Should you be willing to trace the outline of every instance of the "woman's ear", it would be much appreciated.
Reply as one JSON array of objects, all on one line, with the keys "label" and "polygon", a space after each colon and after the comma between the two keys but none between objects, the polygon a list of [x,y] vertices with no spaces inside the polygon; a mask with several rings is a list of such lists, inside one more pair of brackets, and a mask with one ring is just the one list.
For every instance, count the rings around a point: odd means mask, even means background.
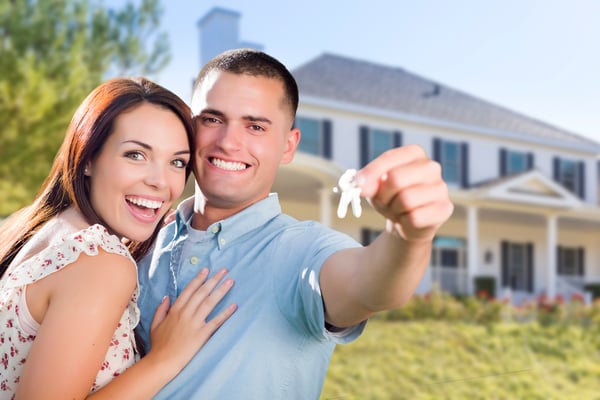
[{"label": "woman's ear", "polygon": [[85,167],[84,170],[84,175],[87,176],[91,176],[91,164],[92,163],[88,162]]}]

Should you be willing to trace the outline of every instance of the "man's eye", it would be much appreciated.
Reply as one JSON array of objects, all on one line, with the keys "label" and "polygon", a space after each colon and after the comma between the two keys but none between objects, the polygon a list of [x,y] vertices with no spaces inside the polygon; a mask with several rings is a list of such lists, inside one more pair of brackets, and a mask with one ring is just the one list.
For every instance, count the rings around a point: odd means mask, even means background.
[{"label": "man's eye", "polygon": [[249,128],[256,133],[261,133],[265,131],[265,130],[262,126],[258,125],[250,125]]},{"label": "man's eye", "polygon": [[220,123],[220,120],[216,118],[212,117],[203,117],[202,120],[203,123],[206,124],[216,124]]}]

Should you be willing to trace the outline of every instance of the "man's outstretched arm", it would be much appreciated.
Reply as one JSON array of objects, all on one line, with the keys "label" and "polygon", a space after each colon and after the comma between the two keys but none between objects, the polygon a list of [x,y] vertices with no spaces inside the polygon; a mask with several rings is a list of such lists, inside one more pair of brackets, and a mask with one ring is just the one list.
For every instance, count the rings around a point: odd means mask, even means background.
[{"label": "man's outstretched arm", "polygon": [[359,171],[356,176],[357,183],[361,190],[361,196],[368,198],[375,209],[386,218],[385,230],[373,243],[363,248],[348,249],[335,253],[326,260],[320,275],[320,285],[325,305],[327,322],[338,327],[346,327],[361,322],[377,312],[401,306],[411,297],[419,283],[429,263],[432,241],[438,229],[452,214],[453,206],[449,198],[447,186],[442,178],[440,165],[428,158],[420,146],[410,145],[387,151]]}]

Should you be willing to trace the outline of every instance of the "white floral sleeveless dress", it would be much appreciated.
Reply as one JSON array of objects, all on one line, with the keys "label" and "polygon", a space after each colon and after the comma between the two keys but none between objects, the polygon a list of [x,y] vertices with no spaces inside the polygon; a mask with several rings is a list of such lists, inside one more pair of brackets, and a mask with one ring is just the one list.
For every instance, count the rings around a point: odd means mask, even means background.
[{"label": "white floral sleeveless dress", "polygon": [[[100,248],[107,252],[118,254],[128,258],[136,265],[128,250],[115,235],[110,235],[102,225],[94,225],[82,230],[69,234],[51,244],[36,255],[19,264],[11,265],[0,281],[0,399],[7,399],[13,396],[32,343],[35,339],[39,326],[29,313],[25,300],[26,286],[55,272],[77,260],[80,254],[97,255]],[[90,392],[96,391],[133,364],[136,360],[137,355],[133,330],[139,320],[139,312],[137,301],[139,288],[137,286],[121,318],[117,329],[114,333],[103,363]]]}]

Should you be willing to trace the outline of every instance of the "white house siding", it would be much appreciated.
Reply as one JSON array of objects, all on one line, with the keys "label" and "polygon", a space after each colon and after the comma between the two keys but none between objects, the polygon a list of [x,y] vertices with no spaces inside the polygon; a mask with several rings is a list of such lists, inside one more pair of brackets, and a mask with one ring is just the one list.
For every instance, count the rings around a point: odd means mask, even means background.
[{"label": "white house siding", "polygon": [[[317,101],[315,105],[309,99],[299,105],[298,117],[329,119],[332,124],[332,158],[328,161],[339,171],[349,168],[359,168],[360,152],[359,127],[363,125],[373,128],[402,132],[402,144],[418,144],[432,157],[434,138],[469,143],[469,181],[470,185],[498,180],[500,148],[534,154],[534,168],[549,181],[550,186],[542,182],[531,182],[531,189],[558,199],[565,198],[563,206],[551,207],[535,204],[536,194],[532,195],[533,201],[526,204],[510,201],[510,187],[506,193],[506,200],[490,201],[472,196],[476,189],[452,187],[456,208],[455,215],[439,230],[439,236],[460,238],[467,240],[467,255],[469,237],[467,216],[469,207],[476,207],[476,241],[475,260],[459,272],[465,277],[492,276],[497,280],[496,294],[502,295],[501,241],[506,240],[512,242],[533,244],[533,291],[523,294],[519,298],[530,298],[543,293],[557,294],[557,276],[548,274],[549,260],[556,266],[555,251],[548,250],[548,220],[552,214],[556,216],[556,245],[585,248],[585,282],[600,282],[600,211],[597,206],[597,186],[596,155],[579,149],[563,148],[540,143],[528,143],[512,134],[507,137],[484,134],[478,135],[477,130],[471,127],[465,131],[422,118],[406,118],[402,115],[327,101]],[[574,214],[570,209],[580,201],[575,195],[555,192],[552,186],[553,160],[556,156],[566,159],[585,160],[585,197]],[[329,198],[329,219],[323,222],[360,240],[362,229],[382,230],[384,220],[364,204],[365,212],[358,221],[350,213],[343,221],[334,216],[338,197],[327,187],[322,187]],[[284,211],[300,219],[321,220],[322,197],[315,196],[311,202],[299,201],[283,191],[280,195]],[[432,267],[428,269],[417,291],[422,293],[431,290],[438,270]],[[471,281],[467,286],[459,285],[462,293],[473,293],[474,289]],[[330,176],[330,187],[335,185],[336,176]],[[293,164],[284,168],[283,180],[286,168],[293,171]],[[274,191],[280,187],[277,182]]]}]

